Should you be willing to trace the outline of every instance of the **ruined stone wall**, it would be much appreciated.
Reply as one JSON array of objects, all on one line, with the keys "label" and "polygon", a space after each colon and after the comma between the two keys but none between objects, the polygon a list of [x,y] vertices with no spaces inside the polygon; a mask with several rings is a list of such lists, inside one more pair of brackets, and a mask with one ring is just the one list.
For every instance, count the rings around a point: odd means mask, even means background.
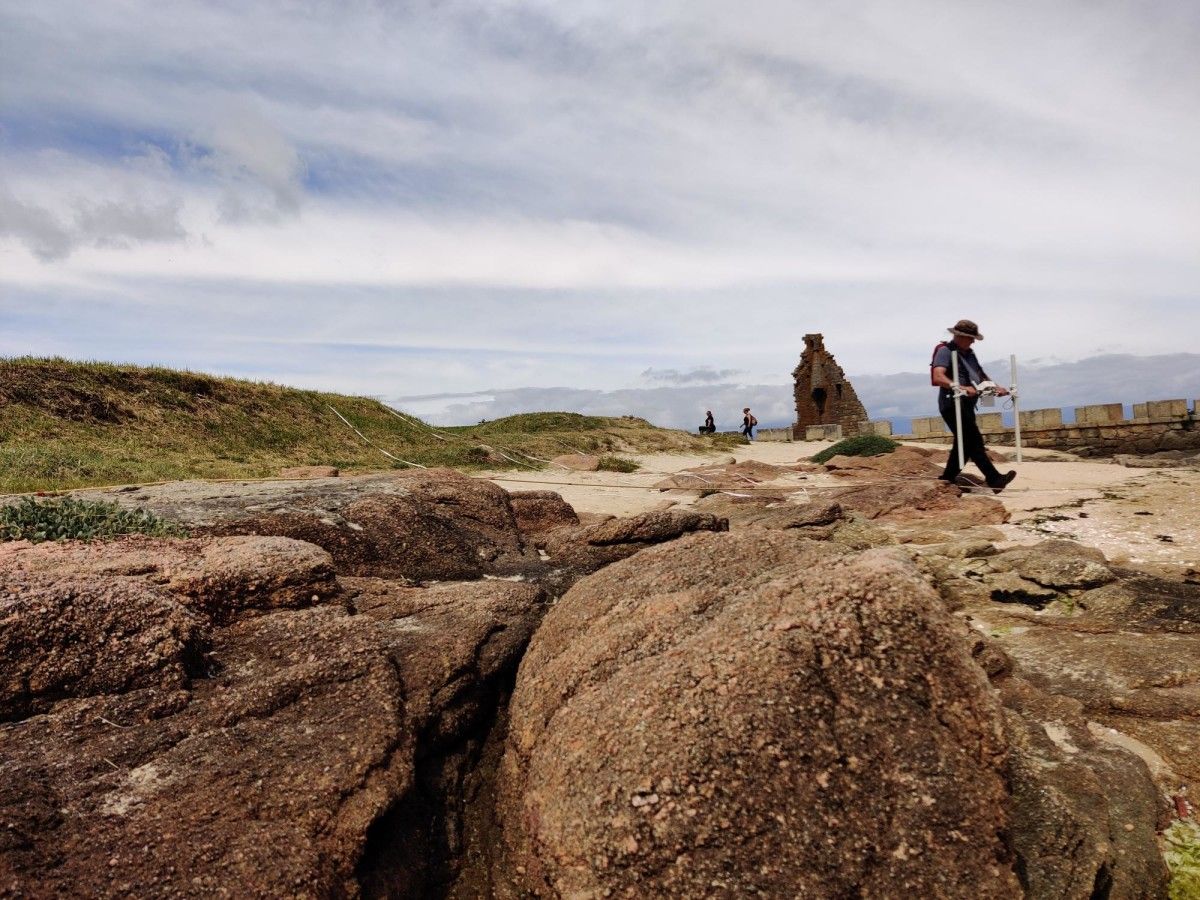
[{"label": "ruined stone wall", "polygon": [[[1189,414],[1187,399],[1171,399],[1133,404],[1133,418],[1125,419],[1123,404],[1117,403],[1075,407],[1075,423],[1063,424],[1061,408],[1020,411],[1021,440],[1024,446],[1063,450],[1087,456],[1108,456],[1124,453],[1150,453],[1167,450],[1200,450],[1200,401],[1192,401],[1193,409]],[[952,436],[941,417],[923,417],[912,419],[912,435],[896,436],[900,440],[952,443]],[[990,445],[1015,444],[1015,429],[1004,426],[1000,412],[980,412],[976,417],[981,431]]]},{"label": "ruined stone wall", "polygon": [[792,374],[795,382],[794,394],[797,418],[792,430],[795,439],[804,441],[809,428],[815,426],[840,426],[840,433],[845,436],[857,435],[867,430],[867,412],[834,357],[825,349],[821,333],[804,335],[805,347],[798,365]]}]

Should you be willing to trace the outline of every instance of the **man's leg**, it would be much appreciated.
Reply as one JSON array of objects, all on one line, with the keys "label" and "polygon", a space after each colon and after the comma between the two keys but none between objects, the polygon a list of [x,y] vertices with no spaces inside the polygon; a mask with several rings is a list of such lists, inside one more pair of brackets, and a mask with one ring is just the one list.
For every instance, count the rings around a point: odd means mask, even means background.
[{"label": "man's leg", "polygon": [[973,462],[980,470],[989,486],[994,486],[1002,480],[1002,476],[988,456],[982,435],[979,430],[975,415],[974,404],[963,403],[962,426],[965,456]]},{"label": "man's leg", "polygon": [[957,443],[958,439],[954,411],[953,400],[939,398],[939,411],[943,419],[947,424],[954,438],[946,464],[941,479],[954,484],[961,470],[958,463]]}]

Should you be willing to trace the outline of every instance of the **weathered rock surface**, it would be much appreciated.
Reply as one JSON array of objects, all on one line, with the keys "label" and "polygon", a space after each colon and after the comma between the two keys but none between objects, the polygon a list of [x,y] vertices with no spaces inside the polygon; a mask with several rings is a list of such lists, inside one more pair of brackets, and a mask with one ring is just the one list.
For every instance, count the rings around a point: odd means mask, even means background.
[{"label": "weathered rock surface", "polygon": [[141,687],[170,692],[186,684],[189,676],[201,672],[205,640],[200,619],[175,603],[166,591],[138,580],[78,576],[3,573],[0,577],[0,706],[0,722],[45,711],[61,698],[123,693]]},{"label": "weathered rock surface", "polygon": [[592,454],[572,453],[555,457],[550,461],[552,465],[571,470],[593,472],[599,470],[600,457]]},{"label": "weathered rock surface", "polygon": [[912,566],[887,550],[846,557],[841,549],[781,531],[695,535],[608,568],[576,585],[548,615],[522,665],[511,708],[509,739],[498,792],[507,854],[496,870],[496,892],[553,896],[755,894],[814,897],[868,895],[1013,897],[1020,892],[1002,836],[1008,825],[1003,777],[1004,745],[999,707],[946,612]]},{"label": "weathered rock surface", "polygon": [[330,555],[312,544],[286,538],[246,536],[194,539],[161,539],[135,535],[111,541],[30,544],[25,542],[0,543],[0,578],[12,577],[19,573],[83,576],[98,585],[132,578],[163,588],[191,609],[223,622],[245,611],[304,606],[332,598],[342,591],[336,580]]},{"label": "weathered rock surface", "polygon": [[521,538],[507,492],[490,482],[471,478],[453,470],[411,470],[383,475],[349,478],[222,484],[188,482],[144,487],[128,491],[85,491],[74,494],[83,498],[112,500],[145,509],[190,528],[193,533],[276,535],[313,543],[330,552],[339,574],[425,580],[473,579],[489,574],[504,576],[540,572],[537,555]]},{"label": "weathered rock surface", "polygon": [[640,514],[632,517],[611,519],[597,524],[562,528],[542,533],[534,539],[549,557],[548,562],[556,571],[569,573],[574,577],[593,572],[602,567],[626,558],[648,547],[675,540],[686,534],[701,531],[728,531],[728,521],[708,513],[685,510],[664,510]]},{"label": "weathered rock surface", "polygon": [[[1012,741],[1035,755],[1026,772],[1042,772],[1049,783],[1039,796],[1050,797],[1059,810],[1048,817],[1046,827],[1083,842],[1065,856],[1075,860],[1080,885],[1093,869],[1097,884],[1121,885],[1120,864],[1148,857],[1127,847],[1116,858],[1108,851],[1125,845],[1107,836],[1110,820],[1144,834],[1146,782],[1152,774],[1162,795],[1200,784],[1200,586],[1112,567],[1098,551],[1058,539],[1000,552],[975,552],[954,558],[925,551],[921,564],[933,573],[939,590],[980,633],[987,634],[1005,655],[1014,678],[1024,687],[1020,692],[1001,686],[1008,705],[1060,737],[1060,762],[1054,765],[1036,760],[1046,747],[1041,737],[1017,729]],[[1110,743],[1130,745],[1151,765],[1148,773],[1121,767],[1105,746],[1099,757],[1081,723],[1093,722],[1092,735],[1103,725],[1115,730]],[[1156,896],[1113,886],[1105,896]],[[1022,596],[1010,586],[1019,583],[1029,593]],[[1050,896],[1091,896],[1088,891]]]},{"label": "weathered rock surface", "polygon": [[857,512],[867,518],[901,523],[930,522],[945,530],[982,524],[999,524],[1008,520],[1008,512],[997,498],[976,494],[964,494],[959,488],[934,478],[926,480],[881,481],[847,486],[822,492],[822,498],[839,503],[845,510]]},{"label": "weathered rock surface", "polygon": [[893,480],[899,478],[937,478],[944,464],[936,462],[920,448],[901,446],[891,452],[871,457],[851,456],[834,456],[824,464],[827,470],[838,476],[874,480]]},{"label": "weathered rock surface", "polygon": [[559,493],[552,491],[517,491],[509,494],[518,529],[524,534],[529,535],[564,526],[576,526],[580,524],[580,519],[573,508],[563,500]]},{"label": "weathered rock surface", "polygon": [[845,521],[845,514],[840,505],[836,503],[817,501],[805,503],[792,503],[781,497],[760,496],[738,497],[723,493],[718,493],[699,499],[694,508],[728,519],[733,528],[752,526],[778,530],[803,529],[806,535],[816,538],[825,538],[832,535],[833,527]]},{"label": "weathered rock surface", "polygon": [[[99,659],[94,680],[60,678],[57,694],[69,695],[41,714],[0,726],[0,894],[19,896],[277,896],[426,895],[449,880],[462,827],[463,788],[542,608],[542,593],[534,586],[498,581],[419,588],[372,579],[347,582],[358,615],[339,605],[272,611],[211,629],[205,678],[182,666],[121,669],[118,659]],[[189,624],[176,596],[148,586],[127,605],[150,614],[120,622],[136,645],[153,640],[175,653]],[[36,585],[19,592],[27,605],[43,598]]]},{"label": "weathered rock surface", "polygon": [[1002,677],[998,682],[1006,708],[1006,735],[1010,744],[1009,769],[1015,827],[1011,837],[1028,900],[1059,898],[1145,898],[1166,896],[1168,874],[1157,844],[1156,830],[1166,824],[1166,806],[1144,762],[1135,755],[1093,736],[1077,703],[1036,690],[1019,678]]}]

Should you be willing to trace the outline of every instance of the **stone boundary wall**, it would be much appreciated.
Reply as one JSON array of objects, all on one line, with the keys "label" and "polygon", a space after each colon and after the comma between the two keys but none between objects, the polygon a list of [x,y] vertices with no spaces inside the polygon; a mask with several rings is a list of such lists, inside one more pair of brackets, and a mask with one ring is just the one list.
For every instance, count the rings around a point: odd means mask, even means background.
[{"label": "stone boundary wall", "polygon": [[785,427],[783,428],[771,428],[755,429],[753,438],[757,441],[780,442],[790,442],[793,440],[792,427]]},{"label": "stone boundary wall", "polygon": [[[1200,450],[1200,414],[1197,409],[1200,400],[1191,400],[1192,410],[1187,399],[1170,399],[1133,404],[1133,417],[1126,420],[1123,405],[1118,403],[1092,405],[1075,408],[1075,423],[1064,424],[1060,408],[1020,411],[1022,446],[1068,451],[1087,456],[1107,456],[1119,453],[1150,453],[1166,450]],[[911,435],[896,435],[895,439],[952,444],[952,435],[940,416],[913,418]],[[1004,425],[1000,412],[977,412],[976,420],[988,443],[994,445],[1015,445],[1015,430]]]}]

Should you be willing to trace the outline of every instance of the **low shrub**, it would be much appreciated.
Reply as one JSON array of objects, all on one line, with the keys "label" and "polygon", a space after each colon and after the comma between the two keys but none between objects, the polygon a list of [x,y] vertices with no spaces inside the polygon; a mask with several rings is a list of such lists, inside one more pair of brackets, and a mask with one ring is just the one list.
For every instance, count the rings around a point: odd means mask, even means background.
[{"label": "low shrub", "polygon": [[1170,900],[1193,900],[1200,897],[1200,825],[1183,820],[1176,820],[1162,835],[1166,850],[1164,855],[1171,874],[1169,889]]},{"label": "low shrub", "polygon": [[635,461],[616,456],[608,455],[600,458],[598,468],[598,470],[625,473],[630,473],[636,471],[640,468],[640,464]]},{"label": "low shrub", "polygon": [[810,458],[815,463],[824,463],[836,455],[870,457],[892,452],[901,445],[883,436],[873,435],[861,435],[845,439],[834,444]]},{"label": "low shrub", "polygon": [[34,497],[25,497],[16,504],[0,507],[0,541],[27,540],[32,542],[100,539],[135,533],[157,536],[187,536],[182,528],[142,509],[128,510],[115,503],[99,501],[84,501],[72,498],[53,498],[40,502]]}]

